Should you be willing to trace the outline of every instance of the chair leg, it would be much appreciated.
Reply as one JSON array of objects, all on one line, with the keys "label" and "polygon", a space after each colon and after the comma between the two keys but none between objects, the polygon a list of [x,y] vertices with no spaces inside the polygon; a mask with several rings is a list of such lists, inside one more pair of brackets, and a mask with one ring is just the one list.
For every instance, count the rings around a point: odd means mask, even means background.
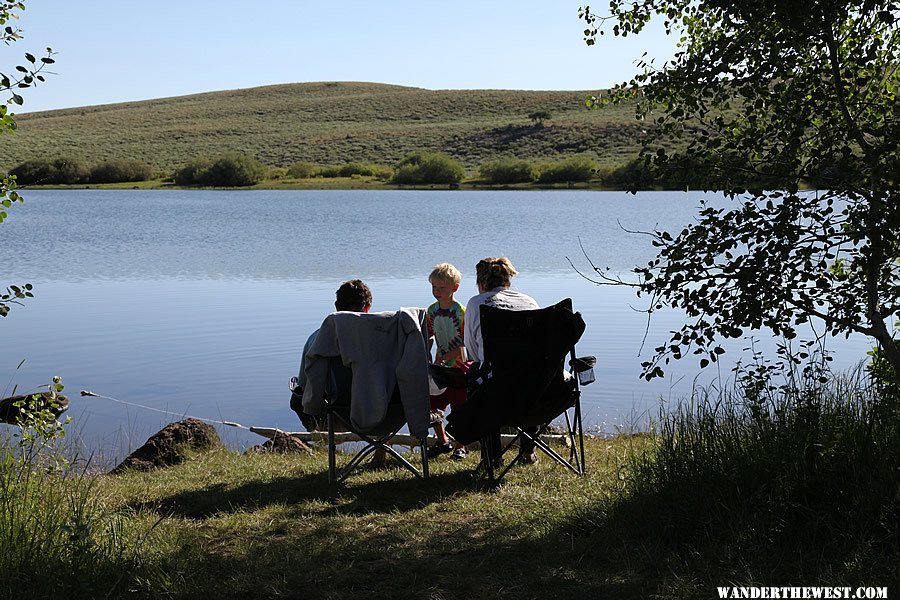
[{"label": "chair leg", "polygon": [[421,472],[411,463],[388,444],[389,440],[396,435],[396,431],[377,437],[371,437],[357,431],[356,433],[366,446],[359,451],[338,471],[336,461],[335,426],[338,421],[345,427],[352,430],[351,425],[345,419],[331,410],[327,415],[328,433],[329,483],[341,483],[356,469],[361,465],[364,460],[378,449],[382,449],[393,457],[398,463],[416,476],[425,479],[429,477],[427,454],[427,436],[421,440],[420,446],[422,453],[422,468]]},{"label": "chair leg", "polygon": [[580,397],[576,400],[575,409],[575,421],[580,450],[580,474],[582,475],[586,474],[586,460],[584,448],[583,426],[580,402]]},{"label": "chair leg", "polygon": [[426,436],[420,440],[420,447],[422,462],[422,469],[423,479],[429,479],[429,467],[427,451],[427,433]]},{"label": "chair leg", "polygon": [[489,479],[492,479],[490,452],[490,440],[488,435],[479,439],[480,452],[481,456],[480,463],[480,468],[482,468]]},{"label": "chair leg", "polygon": [[330,410],[327,415],[328,435],[328,451],[329,473],[329,484],[335,483],[336,479],[336,451],[334,429],[334,414]]},{"label": "chair leg", "polygon": [[[407,460],[390,446],[380,441],[377,445],[381,447],[404,467],[418,477],[423,477],[423,473],[419,472],[414,465]],[[426,465],[428,463],[422,463]]]}]

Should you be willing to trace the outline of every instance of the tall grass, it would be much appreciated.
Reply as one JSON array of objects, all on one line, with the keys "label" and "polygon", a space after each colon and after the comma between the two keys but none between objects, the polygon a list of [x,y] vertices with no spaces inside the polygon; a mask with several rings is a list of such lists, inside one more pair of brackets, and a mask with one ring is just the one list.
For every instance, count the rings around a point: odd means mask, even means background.
[{"label": "tall grass", "polygon": [[661,414],[650,451],[631,454],[624,500],[618,504],[622,514],[641,515],[632,527],[654,538],[663,530],[668,544],[690,547],[699,556],[715,556],[732,567],[758,574],[770,572],[780,577],[769,581],[804,581],[803,573],[819,579],[833,571],[843,577],[889,576],[900,557],[900,415],[896,399],[885,394],[861,372],[832,377],[819,367],[777,374],[771,367],[756,366],[728,390],[699,390],[691,400]]},{"label": "tall grass", "polygon": [[65,450],[61,443],[63,431],[58,423],[30,418],[20,424],[19,432],[0,441],[0,593],[0,597],[106,597],[140,590],[159,578],[160,574],[150,567],[142,553],[144,542],[154,527],[145,520],[134,515],[106,510],[96,477],[89,475],[84,464],[77,468],[65,458]]}]

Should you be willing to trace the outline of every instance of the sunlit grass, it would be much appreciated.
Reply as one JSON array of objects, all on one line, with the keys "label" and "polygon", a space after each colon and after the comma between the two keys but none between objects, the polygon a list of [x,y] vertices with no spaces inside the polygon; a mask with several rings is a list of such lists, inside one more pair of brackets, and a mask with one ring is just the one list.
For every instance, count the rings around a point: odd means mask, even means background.
[{"label": "sunlit grass", "polygon": [[[286,167],[301,160],[323,166],[359,162],[393,165],[409,153],[421,150],[446,152],[461,161],[473,175],[481,163],[505,154],[542,163],[577,154],[587,154],[602,166],[621,165],[638,153],[640,125],[635,121],[632,107],[622,106],[591,112],[584,107],[584,97],[593,91],[580,92],[477,90],[431,90],[365,83],[310,83],[273,86],[164,99],[18,115],[18,132],[5,141],[0,169],[8,169],[28,159],[68,157],[90,164],[117,159],[133,159],[147,163],[164,174],[194,159],[235,152],[253,155],[269,167]],[[543,109],[553,114],[543,127],[535,127],[526,115]]]}]

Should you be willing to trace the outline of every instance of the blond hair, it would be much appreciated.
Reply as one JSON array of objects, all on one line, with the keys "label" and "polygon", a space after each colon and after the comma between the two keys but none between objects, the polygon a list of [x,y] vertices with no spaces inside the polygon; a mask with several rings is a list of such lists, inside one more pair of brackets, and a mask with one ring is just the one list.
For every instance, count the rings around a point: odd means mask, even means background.
[{"label": "blond hair", "polygon": [[478,262],[476,266],[476,284],[486,291],[494,289],[498,287],[510,287],[512,277],[518,274],[511,262],[507,257],[487,257]]},{"label": "blond hair", "polygon": [[456,285],[460,283],[462,275],[460,271],[453,265],[449,263],[440,263],[434,267],[428,278],[429,282],[433,283],[435,279]]}]

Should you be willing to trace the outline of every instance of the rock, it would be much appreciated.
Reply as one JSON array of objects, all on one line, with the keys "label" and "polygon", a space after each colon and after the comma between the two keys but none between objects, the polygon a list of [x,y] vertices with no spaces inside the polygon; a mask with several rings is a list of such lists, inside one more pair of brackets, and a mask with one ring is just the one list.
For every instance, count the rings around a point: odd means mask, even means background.
[{"label": "rock", "polygon": [[0,422],[17,425],[17,418],[24,412],[18,407],[14,405],[24,400],[27,406],[32,402],[31,398],[36,397],[36,405],[32,406],[32,410],[41,410],[48,408],[57,418],[69,408],[69,401],[65,396],[57,395],[53,400],[51,392],[41,392],[43,393],[20,395],[0,399]]},{"label": "rock", "polygon": [[277,430],[273,438],[260,445],[249,448],[245,453],[302,453],[311,454],[312,450],[309,446],[298,438],[289,434]]},{"label": "rock", "polygon": [[223,445],[214,427],[197,419],[190,418],[181,421],[169,424],[157,433],[150,437],[145,444],[130,454],[123,462],[113,469],[110,473],[119,473],[131,469],[145,471],[178,464],[184,461],[187,450],[203,451]]}]

